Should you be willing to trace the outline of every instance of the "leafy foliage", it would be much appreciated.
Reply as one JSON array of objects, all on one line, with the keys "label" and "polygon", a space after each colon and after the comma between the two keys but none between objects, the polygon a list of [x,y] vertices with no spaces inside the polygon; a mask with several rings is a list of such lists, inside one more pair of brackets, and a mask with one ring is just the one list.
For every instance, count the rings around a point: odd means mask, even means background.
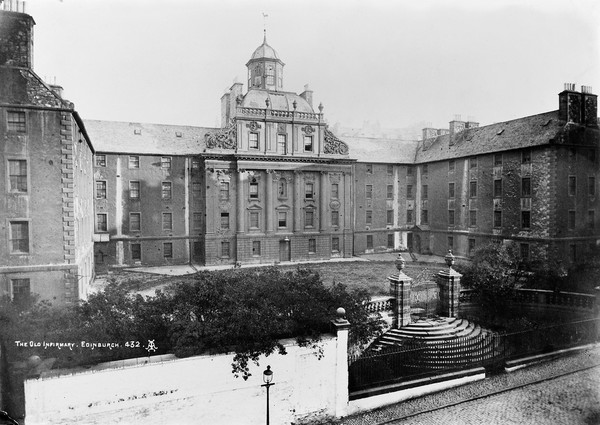
[{"label": "leafy foliage", "polygon": [[17,306],[5,298],[0,306],[0,338],[6,342],[18,340],[80,342],[119,342],[122,347],[109,350],[85,350],[81,346],[75,350],[55,350],[51,352],[33,348],[11,350],[11,360],[23,360],[33,354],[58,357],[58,366],[73,366],[140,356],[147,353],[142,350],[133,350],[125,346],[125,342],[154,340],[158,350],[155,354],[171,352],[181,357],[207,352],[234,352],[233,372],[246,378],[250,375],[249,363],[258,361],[259,355],[286,354],[285,346],[279,341],[283,338],[295,338],[299,344],[319,347],[320,335],[327,331],[338,307],[345,307],[351,326],[351,342],[364,343],[383,327],[381,320],[370,317],[363,304],[370,298],[366,290],[350,289],[339,283],[326,288],[318,274],[302,267],[294,271],[283,272],[276,268],[266,268],[197,273],[193,282],[174,283],[166,292],[157,291],[154,297],[135,296],[114,283],[109,284],[104,291],[90,296],[89,300],[78,305],[61,308],[52,308],[46,303],[31,302],[25,306]]}]

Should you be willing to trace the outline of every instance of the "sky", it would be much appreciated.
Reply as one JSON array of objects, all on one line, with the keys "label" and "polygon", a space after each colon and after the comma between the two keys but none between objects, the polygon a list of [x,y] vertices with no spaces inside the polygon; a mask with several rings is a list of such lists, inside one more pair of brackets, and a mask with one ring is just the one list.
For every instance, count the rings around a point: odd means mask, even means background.
[{"label": "sky", "polygon": [[322,102],[328,123],[357,128],[365,122],[378,123],[385,128],[402,128],[416,125],[446,128],[456,114],[484,125],[558,109],[558,95],[566,82],[592,86],[594,93],[600,93],[600,3],[596,0],[408,0],[305,0],[299,1],[205,0],[27,0],[26,11],[34,17],[34,70],[48,81],[64,86],[64,93],[84,119],[90,119],[206,126],[220,126],[220,98],[235,81],[243,82],[246,91],[246,63],[262,41],[266,21],[268,42],[284,62],[284,90],[301,93],[307,83],[314,92],[315,107]]}]

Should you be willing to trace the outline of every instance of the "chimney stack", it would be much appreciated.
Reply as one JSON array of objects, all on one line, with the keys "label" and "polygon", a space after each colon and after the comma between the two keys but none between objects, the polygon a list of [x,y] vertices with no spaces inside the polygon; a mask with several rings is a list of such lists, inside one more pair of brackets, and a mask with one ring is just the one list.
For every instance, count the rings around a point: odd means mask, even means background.
[{"label": "chimney stack", "polygon": [[313,106],[313,91],[311,90],[310,89],[308,84],[307,83],[304,87],[304,92],[301,93],[300,96],[301,97],[306,100],[310,107],[312,108]]},{"label": "chimney stack", "polygon": [[449,131],[451,136],[459,132],[463,131],[466,127],[465,122],[461,120],[461,116],[459,115],[455,115],[454,121],[450,121],[449,126]]},{"label": "chimney stack", "polygon": [[559,95],[559,120],[567,122],[577,123],[581,123],[581,94],[575,90],[575,83],[564,83],[564,90]]},{"label": "chimney stack", "polygon": [[13,0],[0,3],[0,14],[1,18],[0,33],[0,66],[5,65],[18,67],[33,68],[33,27],[35,23],[32,17],[24,13],[25,9],[24,2]]},{"label": "chimney stack", "polygon": [[597,95],[593,94],[591,86],[581,86],[581,121],[583,125],[596,127],[598,126],[597,107]]}]

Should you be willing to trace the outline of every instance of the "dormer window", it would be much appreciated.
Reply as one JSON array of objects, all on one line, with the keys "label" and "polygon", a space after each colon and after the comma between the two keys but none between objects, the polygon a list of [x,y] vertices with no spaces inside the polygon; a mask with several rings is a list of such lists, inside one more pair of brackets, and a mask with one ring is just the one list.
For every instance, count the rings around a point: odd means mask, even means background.
[{"label": "dormer window", "polygon": [[266,84],[269,85],[275,85],[275,69],[273,65],[269,64],[270,65],[266,65]]}]

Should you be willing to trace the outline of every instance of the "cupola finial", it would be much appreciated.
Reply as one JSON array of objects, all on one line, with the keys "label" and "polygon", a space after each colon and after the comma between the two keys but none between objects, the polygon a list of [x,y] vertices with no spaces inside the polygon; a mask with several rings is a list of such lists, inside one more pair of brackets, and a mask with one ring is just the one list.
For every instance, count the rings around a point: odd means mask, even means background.
[{"label": "cupola finial", "polygon": [[264,37],[263,44],[267,44],[266,34],[267,32],[267,22],[268,14],[267,14],[263,12],[262,15],[263,15],[264,29]]}]

